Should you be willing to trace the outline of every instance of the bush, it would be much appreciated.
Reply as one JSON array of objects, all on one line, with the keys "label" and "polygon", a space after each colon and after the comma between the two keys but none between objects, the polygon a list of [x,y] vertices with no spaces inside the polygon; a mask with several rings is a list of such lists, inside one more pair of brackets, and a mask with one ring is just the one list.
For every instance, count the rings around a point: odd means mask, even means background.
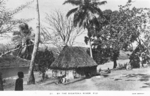
[{"label": "bush", "polygon": [[35,59],[35,63],[36,63],[38,68],[36,70],[40,72],[42,74],[42,78],[45,79],[46,78],[46,74],[45,73],[50,67],[50,66],[55,59],[53,54],[52,51],[50,51],[46,49],[45,51],[38,51],[36,56]]},{"label": "bush", "polygon": [[[103,48],[97,47],[99,48],[93,48],[92,50],[93,54],[93,58],[97,64],[103,64],[109,61],[111,57],[111,50],[108,48]],[[87,50],[87,53],[90,54],[89,50]]]},{"label": "bush", "polygon": [[140,59],[138,55],[136,54],[132,54],[130,57],[130,63],[133,69],[134,68],[140,68]]}]

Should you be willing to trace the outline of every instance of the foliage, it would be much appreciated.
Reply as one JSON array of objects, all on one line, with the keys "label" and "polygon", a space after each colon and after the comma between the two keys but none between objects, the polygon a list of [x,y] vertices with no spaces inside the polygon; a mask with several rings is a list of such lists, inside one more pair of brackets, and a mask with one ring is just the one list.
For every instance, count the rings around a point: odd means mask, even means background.
[{"label": "foliage", "polygon": [[150,39],[150,8],[148,9],[149,8],[145,8],[143,13],[142,13],[144,20],[142,20],[146,23],[142,25],[145,27],[142,29],[142,31],[144,34],[144,40],[142,40],[142,38],[139,39],[141,43],[142,41],[142,44],[141,44],[144,48],[144,49],[141,53],[141,54],[143,61],[141,62],[146,63],[148,63],[149,65],[150,59],[150,43],[149,45]]},{"label": "foliage", "polygon": [[0,44],[0,57],[1,57],[6,53],[4,52],[9,52],[10,50],[14,48],[15,47],[11,44],[9,44],[3,45],[5,44]]},{"label": "foliage", "polygon": [[[29,2],[26,2],[28,3],[22,5],[18,7],[14,10],[9,10],[5,8],[6,1],[4,0],[0,0],[0,34],[2,37],[6,36],[8,38],[9,35],[7,35],[8,32],[12,32],[16,27],[17,25],[18,27],[18,24],[31,21],[33,19],[29,18],[31,19],[14,19],[13,16],[19,12],[21,11],[32,3],[33,3],[33,1]],[[1,55],[2,56],[6,54],[10,53],[15,50],[14,48],[15,44],[10,43],[6,45],[5,45],[3,50],[0,51],[2,52]],[[16,37],[16,39],[20,39],[18,38]]]},{"label": "foliage", "polygon": [[[150,22],[150,9],[148,8],[135,8],[135,9],[138,13],[138,17],[139,15],[138,19],[140,24],[138,25],[138,29],[141,36],[138,37],[136,41],[137,41],[138,45],[133,52],[130,57],[130,61],[132,62],[133,61],[138,61],[135,59],[141,58],[141,61],[140,61],[142,65],[150,62],[149,59],[150,61],[150,54],[149,56],[150,52],[149,40],[150,36],[149,34]],[[137,64],[139,63],[133,63],[132,66],[135,67],[139,67],[141,66]],[[136,58],[133,58],[134,57]]]},{"label": "foliage", "polygon": [[95,32],[93,40],[94,40],[93,46],[99,50],[98,47],[106,48],[110,48],[112,50],[110,54],[111,58],[113,61],[117,60],[117,59],[119,55],[119,51],[122,50],[128,50],[132,44],[133,42],[137,41],[141,34],[141,31],[144,31],[143,26],[145,24],[145,20],[142,11],[144,10],[140,8],[134,8],[136,7],[130,8],[132,2],[126,2],[128,3],[124,6],[119,6],[119,11],[115,11],[107,10],[103,11],[104,19],[100,19],[100,22],[102,26],[102,28],[100,31],[96,32]]},{"label": "foliage", "polygon": [[149,54],[148,50],[149,51],[144,45],[144,44],[139,43],[139,44],[136,48],[132,53],[130,57],[130,62],[132,67],[134,68],[138,68],[142,65],[143,68],[145,66],[142,64],[146,64],[150,62],[149,60],[150,60]]},{"label": "foliage", "polygon": [[138,55],[139,54],[132,54],[130,57],[130,63],[133,68],[139,68],[140,66],[140,59]]},{"label": "foliage", "polygon": [[12,31],[16,25],[21,23],[24,22],[28,22],[32,20],[33,19],[13,19],[13,16],[25,8],[30,5],[33,1],[29,2],[25,3],[27,4],[22,5],[14,10],[10,11],[8,11],[5,7],[5,3],[7,3],[3,0],[0,0],[0,34],[1,34]]},{"label": "foliage", "polygon": [[55,59],[53,54],[51,50],[50,52],[48,49],[46,49],[42,51],[38,51],[36,56],[35,59],[35,63],[36,63],[38,67],[38,71],[42,74],[42,78],[45,79],[45,73],[50,67],[50,66]]},{"label": "foliage", "polygon": [[103,48],[99,46],[97,47],[99,48],[94,48],[92,49],[93,53],[93,58],[96,62],[98,64],[103,64],[109,61],[110,59],[110,54],[111,56],[110,52],[111,53],[109,48]]},{"label": "foliage", "polygon": [[96,21],[94,22],[98,22],[96,15],[103,17],[102,16],[102,12],[99,8],[98,6],[106,3],[106,1],[99,2],[98,0],[92,1],[94,0],[75,0],[77,1],[70,0],[66,0],[64,3],[64,4],[69,3],[74,4],[72,5],[76,4],[76,6],[79,6],[75,8],[70,10],[67,14],[66,16],[68,17],[69,16],[72,14],[74,14],[74,26],[78,26],[76,25],[82,26],[86,28],[90,25],[89,24],[93,23],[93,24],[95,23],[91,21],[94,20]]}]

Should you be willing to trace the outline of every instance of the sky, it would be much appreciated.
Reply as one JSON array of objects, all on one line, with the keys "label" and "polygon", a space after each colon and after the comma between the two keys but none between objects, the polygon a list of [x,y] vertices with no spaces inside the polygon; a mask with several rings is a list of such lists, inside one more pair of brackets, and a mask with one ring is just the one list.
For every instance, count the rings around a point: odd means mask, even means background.
[{"label": "sky", "polygon": [[[55,10],[58,10],[64,13],[65,14],[71,9],[75,7],[75,6],[68,4],[63,5],[63,2],[66,0],[39,0],[40,14],[40,18],[42,23],[40,24],[44,24],[45,20],[45,14],[47,13],[52,15]],[[15,18],[21,18],[26,19],[31,18],[35,18],[35,11],[36,13],[35,3],[32,4],[28,7],[24,9],[20,12],[13,17]],[[114,10],[118,10],[118,5],[125,5],[128,0],[104,0],[108,2],[104,5],[100,6],[101,10],[109,9]],[[7,0],[6,4],[6,8],[9,8],[7,9],[12,10],[23,4],[25,4],[25,3],[33,0]],[[133,6],[137,7],[141,7],[146,8],[144,7],[150,8],[150,0],[131,0],[134,2],[133,5]],[[87,34],[84,34],[80,36],[76,39],[76,43],[77,41],[79,45],[84,44],[83,46],[86,46],[84,42],[84,36]],[[35,31],[35,20],[32,21],[28,23],[30,27],[31,26]],[[101,0],[99,1],[104,1],[102,0]]]},{"label": "sky", "polygon": [[[64,4],[62,3],[66,0],[39,0],[40,11],[41,19],[42,23],[44,21],[45,15],[46,13],[51,14],[56,10],[58,10],[64,13],[65,14],[71,9],[76,6],[74,6],[69,4],[62,5]],[[15,15],[15,18],[34,18],[35,16],[35,6],[34,4],[36,3],[31,4],[28,8],[27,8],[23,10],[19,13]],[[125,5],[128,0],[105,0],[108,2],[104,5],[103,5],[99,7],[103,10],[107,9],[116,10],[118,9],[118,5]],[[8,2],[6,4],[7,8],[12,9],[14,9],[23,4],[24,4],[29,1],[33,1],[31,0],[7,0]],[[150,0],[133,0],[134,2],[134,4],[133,5],[137,7],[150,7],[149,4],[150,6]],[[33,22],[29,22],[32,24],[29,26],[35,27],[35,23],[34,25]]]}]

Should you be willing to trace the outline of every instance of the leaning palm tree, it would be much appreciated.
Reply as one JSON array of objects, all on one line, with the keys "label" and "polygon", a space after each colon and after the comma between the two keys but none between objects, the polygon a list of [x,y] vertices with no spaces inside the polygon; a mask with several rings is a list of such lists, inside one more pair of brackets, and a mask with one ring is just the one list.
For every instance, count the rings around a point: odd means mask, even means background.
[{"label": "leaning palm tree", "polygon": [[19,27],[20,31],[14,31],[12,40],[14,45],[13,47],[15,47],[12,51],[13,55],[18,56],[22,58],[30,60],[31,58],[30,52],[31,54],[33,50],[33,44],[34,46],[33,42],[35,35],[30,32],[32,31],[31,28],[29,28],[28,24],[24,23],[20,24]]},{"label": "leaning palm tree", "polygon": [[36,0],[36,5],[37,19],[37,27],[36,25],[37,29],[37,33],[36,31],[35,35],[34,48],[33,49],[32,56],[29,69],[29,74],[28,72],[29,76],[28,79],[27,84],[35,84],[34,71],[34,69],[35,57],[38,49],[40,36],[40,15],[39,8],[39,4],[38,0]]},{"label": "leaning palm tree", "polygon": [[73,5],[78,6],[76,8],[72,9],[68,12],[66,16],[68,17],[72,14],[74,14],[74,26],[82,26],[87,29],[88,33],[88,39],[90,47],[90,54],[93,59],[92,50],[91,39],[93,30],[90,30],[94,28],[94,26],[97,27],[99,26],[99,22],[98,18],[103,17],[103,15],[101,9],[97,6],[102,5],[106,3],[106,1],[99,2],[98,0],[66,0],[63,4],[69,3]]}]

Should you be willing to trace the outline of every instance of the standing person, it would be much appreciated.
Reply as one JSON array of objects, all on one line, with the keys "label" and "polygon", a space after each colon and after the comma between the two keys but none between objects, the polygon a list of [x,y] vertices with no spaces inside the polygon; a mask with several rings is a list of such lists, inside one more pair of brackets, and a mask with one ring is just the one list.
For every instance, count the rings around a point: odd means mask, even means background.
[{"label": "standing person", "polygon": [[2,73],[0,71],[0,91],[5,90],[3,88],[3,84]]},{"label": "standing person", "polygon": [[23,83],[24,73],[22,72],[18,72],[18,79],[16,80],[15,87],[15,91],[23,91]]}]

